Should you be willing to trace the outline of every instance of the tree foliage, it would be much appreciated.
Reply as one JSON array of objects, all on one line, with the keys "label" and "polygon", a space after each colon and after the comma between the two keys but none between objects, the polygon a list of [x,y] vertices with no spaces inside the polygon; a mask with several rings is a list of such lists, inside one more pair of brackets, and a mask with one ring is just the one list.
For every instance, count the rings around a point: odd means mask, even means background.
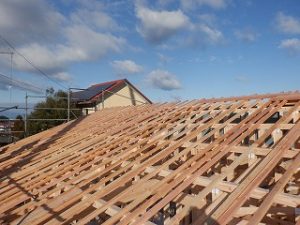
[{"label": "tree foliage", "polygon": [[0,115],[0,120],[8,120],[9,118],[3,115]]},{"label": "tree foliage", "polygon": [[[55,92],[52,88],[46,91],[47,97],[45,101],[40,102],[35,105],[34,109],[28,117],[28,135],[32,135],[44,130],[51,128],[66,122],[66,120],[61,119],[67,119],[67,111],[68,103],[67,97],[68,97],[67,93],[61,90]],[[70,119],[74,119],[82,114],[77,109],[76,111],[72,111],[71,116],[70,114]],[[74,105],[71,105],[71,109],[75,107]],[[46,120],[51,119],[53,120]]]},{"label": "tree foliage", "polygon": [[21,115],[17,115],[19,116],[16,116],[16,121],[15,119],[14,125],[12,129],[12,131],[16,131],[17,132],[13,132],[14,136],[18,138],[19,139],[25,138],[24,137],[24,120],[22,116]]}]

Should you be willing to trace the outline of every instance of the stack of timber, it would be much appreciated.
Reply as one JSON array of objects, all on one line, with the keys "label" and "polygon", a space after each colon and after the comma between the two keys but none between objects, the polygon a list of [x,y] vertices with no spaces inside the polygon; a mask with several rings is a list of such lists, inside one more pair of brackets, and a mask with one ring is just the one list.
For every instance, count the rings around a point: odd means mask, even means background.
[{"label": "stack of timber", "polygon": [[123,224],[233,224],[300,224],[300,92],[247,96],[234,98],[204,99],[178,103],[169,103],[106,109],[27,138],[0,149],[0,224]]}]

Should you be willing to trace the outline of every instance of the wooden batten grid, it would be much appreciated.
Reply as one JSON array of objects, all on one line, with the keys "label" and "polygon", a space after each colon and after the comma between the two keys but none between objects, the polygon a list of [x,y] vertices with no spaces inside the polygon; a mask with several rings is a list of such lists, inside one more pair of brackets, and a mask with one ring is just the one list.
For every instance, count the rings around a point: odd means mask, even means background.
[{"label": "wooden batten grid", "polygon": [[300,224],[300,92],[285,93],[212,99],[203,99],[183,102],[112,108],[103,110],[27,138],[10,145],[0,148],[0,224],[123,224],[181,224]]}]

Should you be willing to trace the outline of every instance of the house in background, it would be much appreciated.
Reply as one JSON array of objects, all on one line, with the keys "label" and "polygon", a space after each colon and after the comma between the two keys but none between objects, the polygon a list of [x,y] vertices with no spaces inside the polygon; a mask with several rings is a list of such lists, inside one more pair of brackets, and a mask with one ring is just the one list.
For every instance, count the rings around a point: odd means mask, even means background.
[{"label": "house in background", "polygon": [[8,144],[12,143],[14,141],[14,137],[12,133],[12,129],[14,126],[14,122],[13,122],[8,119],[0,119],[0,147],[5,145]]},{"label": "house in background", "polygon": [[76,104],[76,107],[81,108],[84,115],[86,115],[105,108],[121,106],[149,104],[153,103],[135,87],[126,79],[121,80],[117,80],[93,85],[84,90],[76,92],[71,92],[71,97],[72,101]]}]

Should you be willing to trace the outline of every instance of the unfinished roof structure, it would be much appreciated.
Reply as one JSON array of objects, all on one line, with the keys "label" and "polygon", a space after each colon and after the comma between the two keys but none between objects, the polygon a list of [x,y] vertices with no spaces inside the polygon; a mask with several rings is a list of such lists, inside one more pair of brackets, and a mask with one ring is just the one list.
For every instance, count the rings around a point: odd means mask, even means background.
[{"label": "unfinished roof structure", "polygon": [[300,92],[269,95],[259,95],[235,98],[204,99],[178,103],[170,103],[106,109],[30,137],[0,149],[0,224],[134,224],[296,224],[300,224],[300,140],[300,122],[299,118]]}]

